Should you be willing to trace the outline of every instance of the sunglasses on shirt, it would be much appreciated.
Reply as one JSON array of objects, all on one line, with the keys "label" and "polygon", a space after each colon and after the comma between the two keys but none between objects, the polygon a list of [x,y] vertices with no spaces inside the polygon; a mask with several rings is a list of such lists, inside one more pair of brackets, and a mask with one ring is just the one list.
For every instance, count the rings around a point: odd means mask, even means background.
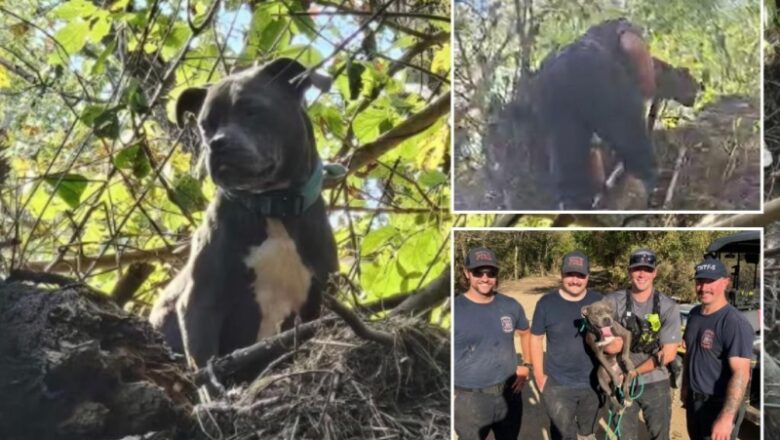
[{"label": "sunglasses on shirt", "polygon": [[473,276],[477,278],[482,278],[485,274],[489,278],[496,278],[498,274],[498,271],[494,269],[474,269],[470,271],[472,275]]}]

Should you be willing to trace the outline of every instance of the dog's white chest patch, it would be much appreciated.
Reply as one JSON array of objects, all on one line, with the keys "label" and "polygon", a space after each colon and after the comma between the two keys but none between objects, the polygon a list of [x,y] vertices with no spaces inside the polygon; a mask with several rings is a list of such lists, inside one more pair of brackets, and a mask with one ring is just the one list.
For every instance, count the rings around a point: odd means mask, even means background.
[{"label": "dog's white chest patch", "polygon": [[256,301],[260,307],[261,315],[261,324],[258,331],[258,340],[278,333],[284,320],[291,314],[297,313],[306,301],[311,282],[312,272],[303,264],[295,244],[288,234],[283,224],[279,220],[267,219],[266,224],[267,238],[261,245],[250,248],[249,253],[243,262],[255,273],[255,279],[252,286]]}]

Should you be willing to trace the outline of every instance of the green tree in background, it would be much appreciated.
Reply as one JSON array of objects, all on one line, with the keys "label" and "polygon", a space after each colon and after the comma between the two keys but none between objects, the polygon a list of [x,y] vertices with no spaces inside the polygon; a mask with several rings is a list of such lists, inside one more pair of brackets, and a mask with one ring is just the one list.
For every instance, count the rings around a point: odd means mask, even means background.
[{"label": "green tree in background", "polygon": [[630,254],[640,248],[650,248],[658,255],[658,276],[655,286],[668,294],[688,303],[695,299],[693,284],[694,265],[701,260],[708,245],[715,239],[733,233],[729,231],[656,231],[626,230],[618,231],[457,231],[455,235],[457,279],[461,282],[463,262],[469,247],[484,246],[494,249],[502,271],[501,279],[517,279],[529,276],[558,275],[562,258],[565,253],[578,249],[588,254],[594,272],[602,272],[607,278],[599,281],[599,288],[614,290],[628,286],[627,266]]}]

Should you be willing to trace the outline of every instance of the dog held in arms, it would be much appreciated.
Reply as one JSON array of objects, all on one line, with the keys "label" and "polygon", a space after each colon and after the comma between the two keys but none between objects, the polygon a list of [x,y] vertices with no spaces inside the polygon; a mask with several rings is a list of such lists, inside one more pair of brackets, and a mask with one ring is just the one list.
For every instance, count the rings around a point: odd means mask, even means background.
[{"label": "dog held in arms", "polygon": [[[614,317],[614,309],[610,301],[602,300],[581,308],[581,313],[586,321],[586,330],[585,341],[593,351],[599,363],[597,371],[597,376],[600,387],[610,401],[610,407],[615,412],[631,405],[630,384],[632,378],[627,374],[635,369],[634,365],[629,356],[631,343],[631,332],[621,325]],[[617,354],[606,353],[605,349],[616,337],[620,337],[624,340],[619,362]],[[619,388],[622,393],[622,402],[615,393]]]},{"label": "dog held in arms", "polygon": [[206,155],[208,173],[218,188],[216,196],[209,206],[203,222],[194,234],[188,261],[154,305],[150,320],[174,350],[185,353],[191,367],[203,368],[213,356],[226,354],[292,327],[296,320],[308,321],[317,318],[329,274],[338,270],[336,246],[321,193],[323,171],[316,147],[312,126],[303,106],[303,94],[312,85],[325,89],[330,86],[330,78],[306,70],[300,63],[290,59],[277,59],[268,64],[230,75],[208,88],[190,88],[181,93],[176,105],[177,123],[183,127],[187,111],[196,115]]}]

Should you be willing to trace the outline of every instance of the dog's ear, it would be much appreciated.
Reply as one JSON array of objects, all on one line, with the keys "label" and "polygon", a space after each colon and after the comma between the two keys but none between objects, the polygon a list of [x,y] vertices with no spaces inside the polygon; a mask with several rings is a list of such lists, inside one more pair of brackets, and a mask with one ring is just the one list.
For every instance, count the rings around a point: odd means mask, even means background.
[{"label": "dog's ear", "polygon": [[581,309],[581,314],[583,317],[587,317],[588,315],[589,310],[587,306],[583,306]]},{"label": "dog's ear", "polygon": [[176,120],[178,127],[183,128],[186,122],[185,115],[186,112],[190,112],[197,116],[199,113],[207,94],[208,89],[201,87],[192,87],[184,90],[179,96],[176,103]]},{"label": "dog's ear", "polygon": [[298,97],[302,98],[304,93],[309,87],[314,86],[323,91],[328,91],[333,80],[328,76],[310,71],[299,62],[289,58],[278,58],[263,67],[263,72],[271,77],[274,81],[287,87]]}]

